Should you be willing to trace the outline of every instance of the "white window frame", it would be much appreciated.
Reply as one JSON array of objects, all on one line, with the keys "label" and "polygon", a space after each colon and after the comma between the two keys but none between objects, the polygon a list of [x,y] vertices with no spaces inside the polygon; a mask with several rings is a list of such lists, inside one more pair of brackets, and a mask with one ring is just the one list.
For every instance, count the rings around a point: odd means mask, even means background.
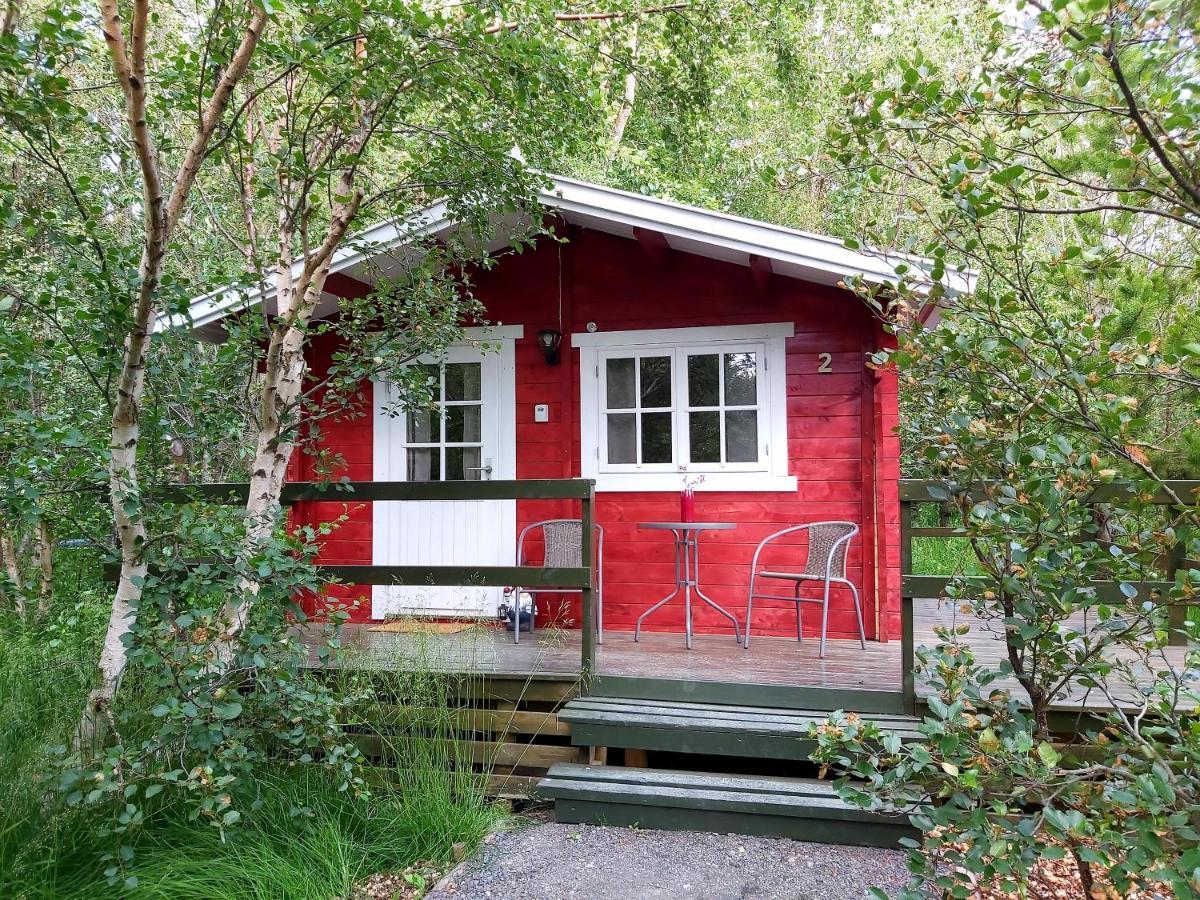
[{"label": "white window frame", "polygon": [[[759,461],[752,463],[688,463],[688,473],[705,476],[697,491],[796,491],[797,479],[788,473],[786,389],[786,339],[794,334],[793,322],[750,325],[578,333],[572,335],[572,346],[580,352],[581,470],[583,477],[596,479],[598,491],[668,492],[681,490],[680,462],[690,457],[690,438],[686,364],[689,355],[756,351],[758,370],[758,421]],[[673,463],[650,464],[610,464],[607,459],[606,400],[606,366],[608,358],[640,357],[671,354],[672,364]],[[640,428],[634,432],[640,450]]]}]

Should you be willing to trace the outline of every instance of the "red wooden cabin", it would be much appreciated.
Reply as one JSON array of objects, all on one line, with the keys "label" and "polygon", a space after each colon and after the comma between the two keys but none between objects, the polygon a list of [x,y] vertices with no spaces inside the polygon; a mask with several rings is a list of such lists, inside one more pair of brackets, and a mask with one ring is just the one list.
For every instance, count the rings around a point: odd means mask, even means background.
[{"label": "red wooden cabin", "polygon": [[[427,413],[388,416],[388,385],[365,385],[371,407],[364,415],[323,423],[325,446],[340,455],[351,480],[595,478],[598,520],[604,529],[603,599],[605,632],[629,631],[638,615],[671,589],[673,577],[671,535],[638,530],[639,522],[678,519],[682,464],[697,478],[696,519],[735,522],[736,529],[701,536],[702,580],[707,594],[743,618],[753,550],[766,535],[787,525],[834,519],[861,525],[849,552],[848,573],[863,597],[867,639],[886,641],[899,638],[899,599],[897,387],[894,375],[869,368],[868,356],[891,340],[864,304],[840,284],[848,275],[887,279],[893,270],[885,260],[849,250],[837,240],[566,179],[557,179],[541,198],[567,242],[543,240],[479,276],[475,287],[494,326],[469,333],[492,348],[467,341],[431,370],[438,380],[445,422]],[[349,518],[323,546],[322,563],[513,565],[518,529],[530,521],[571,514],[560,501],[350,504]],[[501,589],[375,587],[337,589],[344,599],[356,600],[351,619],[366,622],[397,614],[492,616]],[[331,309],[339,294],[370,292],[373,268],[364,253],[345,251],[336,261],[327,285]],[[754,634],[794,634],[794,604],[755,604]],[[829,619],[829,638],[858,636],[849,592],[835,587]],[[217,295],[197,301],[192,310],[195,327],[213,334],[237,300]],[[580,620],[572,596],[540,595],[538,622],[573,626]],[[329,521],[345,512],[343,502],[306,502],[292,509],[296,521]],[[681,631],[683,606],[676,602],[646,621],[650,630]],[[382,253],[402,239],[403,229],[384,224],[363,237]],[[729,632],[728,622],[702,605],[696,608],[696,632]],[[548,360],[537,335],[546,330],[562,337],[557,362]],[[437,206],[426,214],[430,232],[455,226]],[[292,479],[312,481],[311,458],[297,454]],[[309,363],[320,371],[332,348],[317,342]],[[808,615],[806,634],[819,628],[819,616]]]}]

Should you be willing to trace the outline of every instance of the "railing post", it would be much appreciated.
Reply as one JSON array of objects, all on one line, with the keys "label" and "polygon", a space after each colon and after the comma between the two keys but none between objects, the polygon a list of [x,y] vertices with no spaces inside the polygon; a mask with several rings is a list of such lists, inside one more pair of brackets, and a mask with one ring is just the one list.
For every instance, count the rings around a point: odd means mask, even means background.
[{"label": "railing post", "polygon": [[581,499],[581,564],[588,572],[588,584],[581,592],[582,621],[581,626],[581,668],[582,690],[586,694],[590,687],[590,682],[595,670],[596,644],[596,615],[594,605],[595,601],[594,542],[594,510],[595,488],[594,482],[590,482],[585,496]]},{"label": "railing post", "polygon": [[902,500],[900,504],[900,551],[901,573],[901,648],[903,701],[906,712],[910,715],[916,714],[914,626],[914,598],[910,596],[904,586],[906,577],[912,573],[912,501]]}]

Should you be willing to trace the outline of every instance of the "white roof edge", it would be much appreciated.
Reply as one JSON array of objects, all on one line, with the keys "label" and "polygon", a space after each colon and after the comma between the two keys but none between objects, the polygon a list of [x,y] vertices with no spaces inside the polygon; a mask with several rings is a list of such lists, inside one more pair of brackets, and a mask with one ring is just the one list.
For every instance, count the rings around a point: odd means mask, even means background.
[{"label": "white roof edge", "polygon": [[[903,261],[919,269],[929,262],[902,255],[880,255],[853,250],[835,238],[559,176],[549,176],[553,185],[539,192],[540,203],[552,210],[583,214],[684,239],[791,264],[840,277],[860,276],[871,283],[895,279],[895,264]],[[335,272],[349,268],[377,253],[386,252],[418,238],[442,232],[455,225],[445,202],[439,202],[403,221],[387,221],[363,230],[336,252],[329,270]],[[225,287],[192,300],[188,317],[178,316],[158,320],[156,330],[187,325],[196,330],[215,323],[236,310],[252,308],[274,292],[269,284],[266,291]],[[970,290],[975,277],[969,273],[951,272],[943,279],[948,289],[956,293]],[[297,276],[304,263],[300,259],[292,265]]]}]

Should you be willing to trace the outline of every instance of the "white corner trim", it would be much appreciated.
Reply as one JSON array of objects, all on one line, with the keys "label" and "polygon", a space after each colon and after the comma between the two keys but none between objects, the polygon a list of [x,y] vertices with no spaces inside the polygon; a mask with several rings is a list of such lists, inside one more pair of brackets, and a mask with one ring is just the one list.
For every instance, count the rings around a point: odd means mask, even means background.
[{"label": "white corner trim", "polygon": [[[768,492],[795,493],[798,488],[798,481],[795,476],[785,475],[781,476],[763,472],[743,473],[706,473],[703,482],[693,488],[698,492]],[[604,473],[587,476],[595,479],[597,492],[679,493],[682,489],[682,479],[678,473],[665,472],[661,473]]]},{"label": "white corner trim", "polygon": [[668,329],[649,329],[597,332],[571,333],[571,344],[574,349],[585,349],[643,346],[661,343],[683,343],[700,342],[707,343],[793,337],[795,332],[795,322],[781,322],[741,325],[688,327]]}]

